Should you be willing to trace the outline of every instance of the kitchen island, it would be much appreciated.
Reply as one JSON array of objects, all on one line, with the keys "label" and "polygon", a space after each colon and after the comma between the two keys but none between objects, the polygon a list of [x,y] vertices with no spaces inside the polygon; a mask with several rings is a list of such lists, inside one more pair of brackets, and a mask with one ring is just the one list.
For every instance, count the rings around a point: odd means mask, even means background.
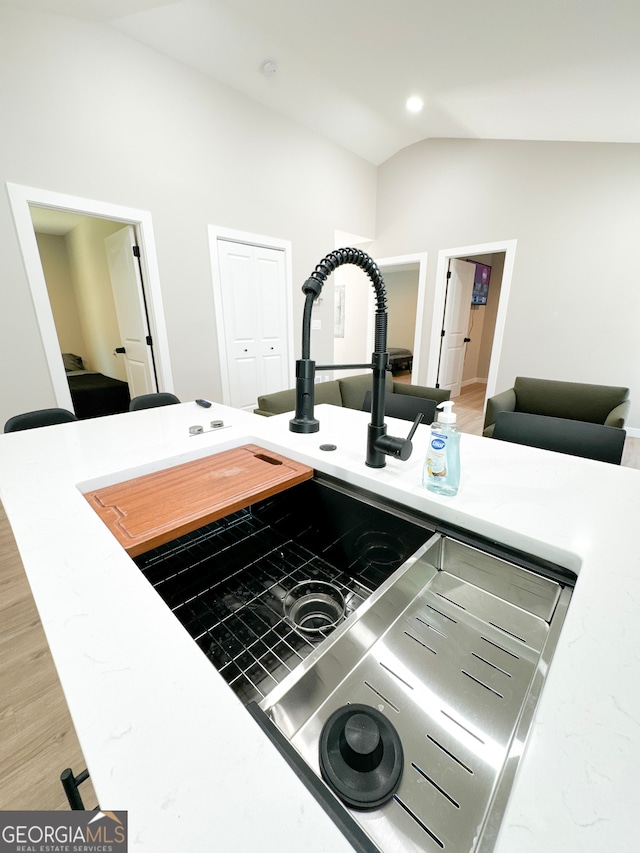
[{"label": "kitchen island", "polygon": [[[214,404],[204,415],[195,402],[0,436],[0,496],[10,521],[102,808],[129,811],[130,850],[154,853],[205,850],[330,851],[352,849],[84,499],[82,493],[251,442],[451,524],[569,568],[579,577],[502,824],[496,852],[635,850],[634,805],[640,792],[636,769],[640,764],[640,621],[635,613],[640,602],[640,556],[634,528],[635,510],[640,501],[640,472],[463,434],[461,444],[462,479],[459,494],[452,499],[430,494],[420,484],[428,432],[423,426],[415,434],[413,456],[406,464],[389,458],[384,469],[372,470],[364,465],[367,415],[353,410],[318,405],[320,432],[310,436],[288,432],[288,415],[263,418]],[[218,418],[225,422],[223,429],[189,435],[189,426]],[[388,419],[390,433],[406,435],[408,424]],[[321,451],[322,444],[336,444],[336,451]]]}]

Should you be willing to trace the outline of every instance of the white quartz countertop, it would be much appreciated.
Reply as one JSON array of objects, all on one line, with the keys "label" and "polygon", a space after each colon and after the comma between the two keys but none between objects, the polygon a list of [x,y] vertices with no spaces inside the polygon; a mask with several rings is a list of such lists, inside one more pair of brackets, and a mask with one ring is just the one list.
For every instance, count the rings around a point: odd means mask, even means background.
[{"label": "white quartz countertop", "polygon": [[[299,436],[288,431],[288,416],[263,418],[214,404],[209,410],[185,404],[0,436],[0,496],[9,517],[102,808],[128,810],[131,851],[150,853],[207,850],[338,852],[352,849],[82,497],[82,490],[105,485],[245,443],[256,443],[433,516],[573,569],[578,580],[495,848],[500,853],[599,853],[608,849],[637,850],[635,808],[640,796],[640,554],[635,527],[640,497],[640,471],[527,448],[464,434],[461,440],[461,485],[457,497],[440,497],[424,490],[420,482],[428,431],[422,426],[415,435],[413,456],[406,464],[389,458],[385,469],[373,470],[364,465],[367,416],[362,412],[317,405],[320,433]],[[188,426],[207,423],[221,417],[225,428],[190,437]],[[388,418],[389,433],[405,435],[410,424]],[[319,448],[329,442],[338,446],[332,453]]]}]

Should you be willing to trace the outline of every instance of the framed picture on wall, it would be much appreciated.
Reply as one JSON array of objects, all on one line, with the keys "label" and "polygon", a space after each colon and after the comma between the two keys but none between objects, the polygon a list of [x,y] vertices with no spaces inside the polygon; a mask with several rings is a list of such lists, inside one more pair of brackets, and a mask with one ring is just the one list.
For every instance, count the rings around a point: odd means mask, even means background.
[{"label": "framed picture on wall", "polygon": [[475,262],[476,267],[474,279],[474,285],[472,295],[472,304],[477,305],[486,305],[487,302],[491,271],[491,267],[481,263]]},{"label": "framed picture on wall", "polygon": [[344,338],[345,330],[345,289],[343,285],[334,285],[334,338]]}]

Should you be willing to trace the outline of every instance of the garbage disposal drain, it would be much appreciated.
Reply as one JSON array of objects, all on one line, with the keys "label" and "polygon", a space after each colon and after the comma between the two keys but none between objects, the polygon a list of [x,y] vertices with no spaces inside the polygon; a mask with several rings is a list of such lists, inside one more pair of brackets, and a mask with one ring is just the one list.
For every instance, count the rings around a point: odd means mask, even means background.
[{"label": "garbage disposal drain", "polygon": [[331,631],[345,618],[345,600],[340,590],[331,583],[322,581],[303,581],[292,588],[284,600],[285,617],[295,629],[307,635],[322,637]]}]

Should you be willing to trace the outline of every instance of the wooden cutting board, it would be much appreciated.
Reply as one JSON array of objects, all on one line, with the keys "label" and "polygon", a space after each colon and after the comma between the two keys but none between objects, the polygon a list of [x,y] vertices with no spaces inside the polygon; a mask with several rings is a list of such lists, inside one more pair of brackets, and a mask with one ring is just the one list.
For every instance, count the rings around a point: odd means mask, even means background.
[{"label": "wooden cutting board", "polygon": [[267,497],[275,494],[312,477],[314,469],[254,445],[247,445],[86,493],[85,498],[130,555],[135,556]]}]

